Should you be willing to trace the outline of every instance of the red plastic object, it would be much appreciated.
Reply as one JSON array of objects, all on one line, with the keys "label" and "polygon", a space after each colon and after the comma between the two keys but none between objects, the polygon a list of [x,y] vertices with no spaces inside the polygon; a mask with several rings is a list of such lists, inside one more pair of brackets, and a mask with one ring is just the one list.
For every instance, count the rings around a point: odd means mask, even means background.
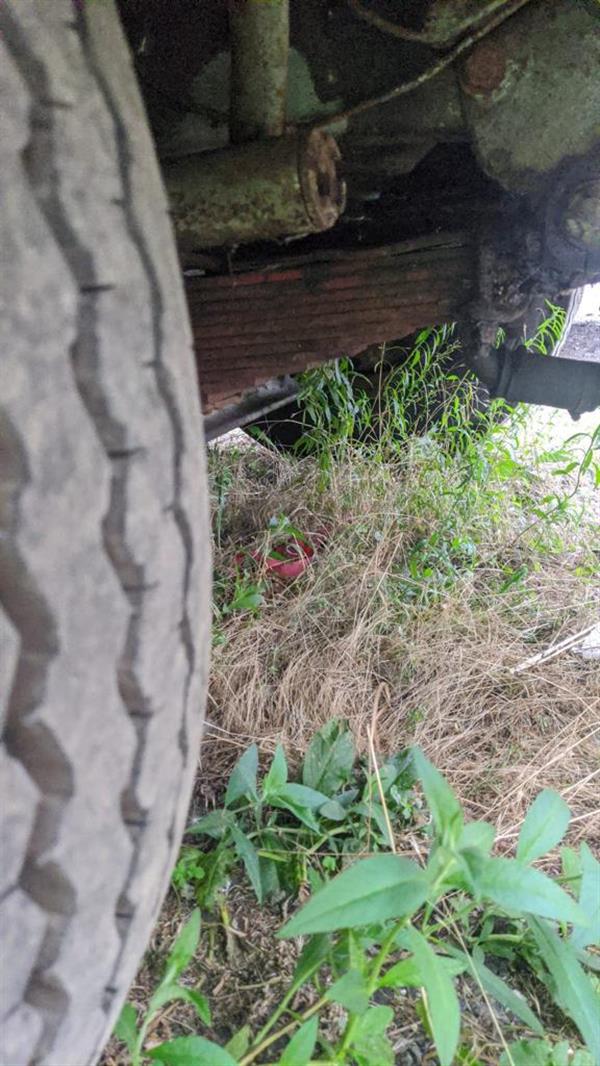
[{"label": "red plastic object", "polygon": [[240,566],[249,558],[262,567],[271,575],[285,581],[292,581],[296,579],[303,573],[313,560],[316,551],[324,545],[328,535],[328,530],[322,529],[313,534],[313,543],[294,537],[289,537],[285,543],[279,543],[268,552],[257,550],[237,553],[234,559],[235,565]]}]

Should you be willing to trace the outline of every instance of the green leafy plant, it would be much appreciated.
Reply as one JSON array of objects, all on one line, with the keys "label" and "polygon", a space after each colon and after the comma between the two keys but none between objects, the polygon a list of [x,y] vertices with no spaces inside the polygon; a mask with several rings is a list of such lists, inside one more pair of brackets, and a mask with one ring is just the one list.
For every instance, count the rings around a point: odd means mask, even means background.
[{"label": "green leafy plant", "polygon": [[[149,1057],[163,1062],[165,1066],[176,1061],[166,1051],[163,1059],[160,1045],[149,1052],[145,1052],[145,1043],[149,1027],[166,1005],[178,1000],[191,1004],[200,1020],[210,1026],[211,1017],[208,1002],[198,989],[190,988],[180,982],[180,978],[195,954],[200,936],[201,912],[197,909],[192,914],[180,932],[167,959],[162,978],[152,996],[146,1010],[141,1019],[132,1004],[126,1003],[122,1010],[114,1032],[126,1046],[130,1055],[131,1066],[138,1066]],[[163,1050],[168,1045],[162,1045]]]},{"label": "green leafy plant", "polygon": [[198,836],[217,843],[211,848],[185,846],[173,874],[173,885],[186,894],[194,894],[201,906],[212,904],[219,875],[223,884],[236,862],[244,867],[259,902],[282,891],[291,892],[308,882],[315,887],[339,868],[347,855],[391,847],[390,826],[408,822],[413,816],[415,797],[411,789],[413,778],[411,763],[406,753],[388,761],[379,769],[379,781],[357,757],[351,733],[345,724],[332,719],[313,737],[301,769],[301,782],[290,782],[287,763],[282,747],[277,747],[267,774],[258,782],[258,751],[254,744],[243,753],[232,773],[226,790],[223,808],[211,812],[188,828],[187,840]]},{"label": "green leafy plant", "polygon": [[547,313],[545,317],[539,324],[533,336],[524,340],[525,347],[544,355],[550,354],[562,337],[566,323],[566,312],[564,308],[547,300],[545,300]]},{"label": "green leafy plant", "polygon": [[[494,1001],[510,1012],[533,1037],[507,1043],[508,1030],[497,1023],[503,1047],[502,1066],[588,1066],[600,1060],[599,997],[592,973],[600,964],[590,947],[600,941],[600,865],[587,847],[562,850],[562,876],[553,879],[532,864],[561,842],[571,815],[559,795],[546,789],[534,801],[521,827],[514,859],[492,854],[496,832],[489,822],[468,822],[453,790],[418,747],[411,752],[413,774],[420,781],[430,815],[428,855],[417,862],[392,850],[379,851],[349,863],[345,853],[341,871],[331,879],[324,878],[310,900],[286,923],[279,936],[305,938],[288,990],[258,1033],[246,1025],[222,1048],[200,1035],[180,1037],[144,1052],[145,1032],[160,1006],[172,998],[198,996],[175,984],[198,942],[199,914],[185,927],[167,963],[165,974],[139,1027],[134,1009],[125,1007],[116,1032],[129,1048],[134,1066],[148,1058],[165,1066],[245,1066],[261,1060],[288,1066],[334,1063],[338,1066],[394,1066],[394,1049],[387,1033],[395,1014],[390,1002],[395,990],[421,990],[416,1008],[436,1049],[441,1066],[477,1062],[461,1040],[461,1005],[455,982],[468,979],[477,986],[492,1010]],[[246,750],[229,779],[224,808],[206,816],[200,831],[222,839],[228,833],[259,899],[265,890],[260,863],[267,857],[255,843],[263,828],[248,831],[242,818],[248,808],[283,810],[306,831],[315,832],[324,804],[340,801],[356,770],[354,752],[341,722],[316,736],[303,765],[303,783],[290,783],[283,751],[278,749],[260,785],[256,748]],[[549,1042],[533,1005],[494,970],[494,959],[518,956],[579,1031],[589,1050]],[[333,1004],[342,1009],[344,1022],[336,1040],[321,1027],[321,1017]],[[209,1025],[207,1004],[192,998],[202,1022]],[[390,789],[383,778],[379,787],[384,814]],[[305,1007],[298,1013],[293,1003],[302,988]],[[386,1004],[377,1001],[385,989]],[[265,1059],[276,1048],[278,1057]]]},{"label": "green leafy plant", "polygon": [[501,1057],[499,1066],[595,1066],[595,1061],[585,1049],[572,1049],[567,1041],[553,1044],[547,1040],[521,1040],[510,1044]]}]

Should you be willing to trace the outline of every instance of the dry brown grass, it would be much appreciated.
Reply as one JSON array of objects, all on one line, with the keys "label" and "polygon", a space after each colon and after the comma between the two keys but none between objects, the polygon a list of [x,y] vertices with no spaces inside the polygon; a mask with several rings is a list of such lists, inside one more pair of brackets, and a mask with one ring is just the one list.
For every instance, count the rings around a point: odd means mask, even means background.
[{"label": "dry brown grass", "polygon": [[[216,476],[225,464],[233,476],[233,486],[222,513],[223,533],[214,563],[226,586],[236,568],[232,558],[241,546],[264,544],[270,516],[284,514],[307,535],[327,525],[330,537],[313,566],[291,586],[266,580],[266,602],[257,617],[233,614],[223,625],[224,642],[214,652],[203,763],[210,780],[215,772],[219,785],[240,750],[254,740],[267,753],[281,740],[292,762],[300,758],[312,734],[332,715],[349,720],[360,750],[367,746],[367,729],[377,705],[376,733],[379,750],[387,755],[416,741],[450,780],[472,816],[492,818],[507,849],[512,846],[526,806],[542,787],[554,787],[565,796],[573,812],[571,837],[600,845],[599,763],[600,713],[600,663],[583,659],[572,650],[513,676],[509,670],[532,654],[589,624],[598,612],[598,574],[577,572],[595,560],[589,544],[597,529],[589,525],[537,526],[522,535],[529,518],[509,497],[497,507],[485,497],[468,512],[469,535],[478,540],[484,563],[456,575],[452,586],[429,604],[406,598],[410,583],[402,580],[406,559],[419,537],[447,519],[427,465],[413,458],[394,470],[353,461],[336,465],[328,489],[319,491],[318,472],[309,461],[300,465],[256,447],[212,456]],[[508,565],[530,567],[525,581],[502,593],[498,590]]]}]

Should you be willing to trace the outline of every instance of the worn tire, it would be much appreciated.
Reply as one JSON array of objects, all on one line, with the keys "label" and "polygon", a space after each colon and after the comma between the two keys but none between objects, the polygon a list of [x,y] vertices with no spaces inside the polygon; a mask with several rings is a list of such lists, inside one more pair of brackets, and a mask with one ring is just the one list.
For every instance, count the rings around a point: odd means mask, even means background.
[{"label": "worn tire", "polygon": [[83,1066],[96,1061],[130,985],[163,896],[186,814],[201,726],[209,615],[209,555],[201,421],[187,316],[163,191],[129,56],[111,0],[7,0],[0,6],[0,154],[0,335],[1,364],[0,589],[2,776],[0,920],[2,936],[0,1060],[7,1066]]}]

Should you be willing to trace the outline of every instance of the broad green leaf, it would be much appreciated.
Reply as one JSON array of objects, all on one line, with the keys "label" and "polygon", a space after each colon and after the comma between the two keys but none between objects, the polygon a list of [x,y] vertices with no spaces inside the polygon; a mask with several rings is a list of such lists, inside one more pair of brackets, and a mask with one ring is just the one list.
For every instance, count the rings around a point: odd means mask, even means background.
[{"label": "broad green leaf", "polygon": [[287,796],[286,789],[290,786],[285,786],[281,793],[270,797],[269,802],[271,806],[290,811],[298,820],[316,833],[319,833],[319,825],[317,819],[309,808],[299,804]]},{"label": "broad green leaf", "polygon": [[558,844],[566,832],[570,819],[570,810],[560,794],[546,788],[538,795],[527,813],[519,834],[516,857],[521,863],[528,863],[545,854]]},{"label": "broad green leaf", "polygon": [[211,1025],[211,1018],[208,1000],[199,992],[176,983],[170,984],[161,983],[152,997],[149,1004],[149,1013],[153,1013],[169,1002],[178,1000],[190,1003],[194,1006],[200,1018],[207,1025]]},{"label": "broad green leaf", "polygon": [[459,838],[463,828],[463,814],[458,800],[444,778],[430,762],[419,747],[413,747],[413,757],[416,772],[421,782],[437,834],[443,843],[454,846]]},{"label": "broad green leaf", "polygon": [[194,956],[199,940],[201,919],[200,910],[196,908],[181,930],[168,957],[161,985],[171,985],[180,975]]},{"label": "broad green leaf", "polygon": [[539,870],[524,866],[517,860],[498,858],[486,858],[479,869],[476,883],[481,895],[510,911],[524,912],[561,921],[586,924],[585,916],[575,901],[554,882]]},{"label": "broad green leaf", "polygon": [[243,862],[247,874],[259,903],[263,903],[263,885],[261,877],[259,857],[250,839],[241,831],[237,825],[232,825],[231,830],[231,835],[239,855]]},{"label": "broad green leaf", "polygon": [[258,748],[254,743],[243,753],[233,770],[229,779],[225,797],[225,805],[228,806],[244,795],[248,794],[257,799],[256,781],[258,766]]},{"label": "broad green leaf", "polygon": [[353,1014],[364,1014],[369,1005],[369,989],[363,976],[358,970],[349,970],[330,986],[326,993],[326,999],[339,1004]]},{"label": "broad green leaf", "polygon": [[259,858],[259,865],[263,898],[267,898],[276,894],[281,889],[278,872],[278,863],[269,857],[265,857],[261,854]]},{"label": "broad green leaf", "polygon": [[359,794],[359,789],[355,788],[350,788],[338,793],[333,800],[339,802],[342,807],[347,810],[355,800]]},{"label": "broad green leaf", "polygon": [[330,797],[341,788],[350,778],[355,758],[354,742],[350,731],[345,724],[334,719],[326,724],[313,738],[304,758],[302,778],[304,785],[326,793]]},{"label": "broad green leaf", "polygon": [[395,1057],[393,1047],[384,1033],[393,1020],[393,1011],[389,1006],[371,1006],[367,1012],[358,1019],[352,1042],[352,1052],[359,1066],[394,1066]]},{"label": "broad green leaf", "polygon": [[318,1028],[318,1017],[314,1016],[304,1023],[294,1035],[286,1047],[279,1061],[278,1066],[308,1066],[316,1043]]},{"label": "broad green leaf", "polygon": [[136,1043],[138,1034],[137,1023],[137,1013],[134,1007],[130,1003],[125,1003],[122,1009],[115,1027],[114,1032],[118,1039],[122,1041],[126,1046],[130,1054],[133,1053]]},{"label": "broad green leaf", "polygon": [[345,870],[321,889],[286,925],[279,935],[287,937],[330,931],[381,922],[390,918],[409,917],[416,911],[426,897],[429,885],[425,874],[411,861],[392,854],[384,854],[362,860]]},{"label": "broad green leaf", "polygon": [[600,1062],[600,998],[578,961],[573,946],[561,939],[550,925],[533,917],[529,917],[528,921],[541,955],[553,978],[557,996],[562,1007],[569,1015],[579,1030],[595,1062]]},{"label": "broad green leaf", "polygon": [[590,1055],[585,1050],[579,1049],[572,1054],[569,1043],[565,1041],[552,1045],[546,1040],[519,1040],[508,1045],[509,1055],[505,1050],[500,1059],[499,1066],[596,1066]]},{"label": "broad green leaf", "polygon": [[495,836],[495,827],[486,821],[473,821],[465,824],[458,839],[457,846],[458,850],[467,849],[478,849],[488,854],[494,844]]},{"label": "broad green leaf", "polygon": [[509,1054],[505,1051],[501,1054],[500,1066],[551,1066],[551,1048],[545,1040],[519,1040],[508,1045]]},{"label": "broad green leaf", "polygon": [[297,804],[312,810],[317,810],[327,801],[327,797],[323,793],[300,784],[290,783],[283,788],[280,793]]},{"label": "broad green leaf", "polygon": [[569,1063],[569,1066],[598,1066],[594,1062],[590,1054],[584,1049],[581,1048],[576,1050]]},{"label": "broad green leaf", "polygon": [[[378,987],[422,987],[422,982],[420,968],[414,956],[410,956],[397,963],[388,970],[378,982]],[[468,963],[444,956],[438,955],[439,960],[450,978],[457,976],[465,971]]]},{"label": "broad green leaf", "polygon": [[579,898],[579,904],[589,923],[589,926],[576,926],[573,930],[570,940],[577,949],[582,949],[590,945],[600,945],[600,864],[591,851],[585,841],[580,847],[581,873],[581,880]]},{"label": "broad green leaf", "polygon": [[326,801],[318,810],[318,814],[324,818],[333,821],[343,821],[347,816],[347,810],[343,807],[341,803],[334,799]]},{"label": "broad green leaf", "polygon": [[232,824],[233,816],[231,812],[225,809],[218,809],[210,812],[206,815],[195,821],[190,827],[186,829],[186,835],[200,835],[205,834],[214,838],[220,838],[226,829]]},{"label": "broad green leaf", "polygon": [[433,1036],[441,1066],[451,1066],[460,1036],[460,1005],[452,981],[440,959],[426,939],[413,926],[404,932],[402,938],[403,944],[412,952],[421,974],[421,984],[427,995],[427,1010]]},{"label": "broad green leaf", "polygon": [[236,1062],[226,1050],[218,1045],[198,1035],[193,1035],[178,1038],[160,1045],[144,1053],[151,1059],[160,1063],[164,1066],[237,1066]]},{"label": "broad green leaf", "polygon": [[236,597],[234,602],[230,606],[235,610],[255,610],[264,603],[264,596],[259,592],[251,589],[242,592]]},{"label": "broad green leaf", "polygon": [[225,1049],[236,1061],[244,1056],[250,1045],[252,1034],[251,1026],[247,1024],[238,1030],[230,1039],[225,1046]]},{"label": "broad green leaf", "polygon": [[525,999],[509,987],[505,982],[478,959],[454,948],[448,948],[456,958],[461,960],[465,969],[476,975],[485,991],[524,1022],[529,1028],[540,1036],[544,1034],[543,1026],[528,1005]]},{"label": "broad green leaf", "polygon": [[288,774],[287,764],[284,751],[282,745],[278,744],[276,748],[270,768],[263,781],[262,788],[263,799],[268,802],[272,794],[278,793],[287,782]]}]

